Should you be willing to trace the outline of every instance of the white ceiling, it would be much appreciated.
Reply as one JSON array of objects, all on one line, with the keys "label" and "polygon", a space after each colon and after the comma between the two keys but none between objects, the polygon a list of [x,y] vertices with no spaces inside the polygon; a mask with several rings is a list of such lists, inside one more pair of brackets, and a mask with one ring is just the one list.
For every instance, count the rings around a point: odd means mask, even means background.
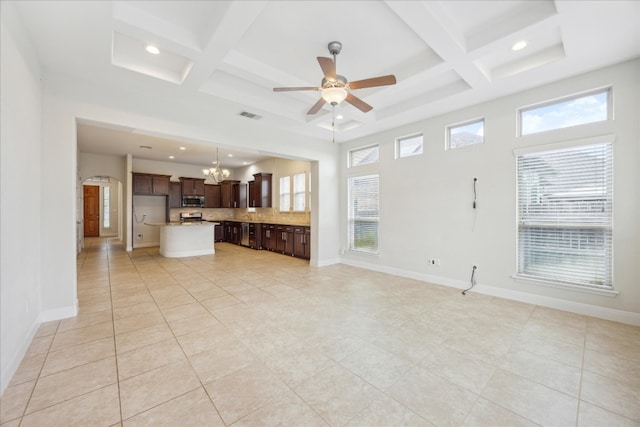
[{"label": "white ceiling", "polygon": [[[316,115],[305,114],[318,98],[318,92],[272,92],[274,86],[319,86],[323,75],[315,57],[330,57],[326,44],[337,39],[344,46],[337,58],[337,72],[352,81],[394,73],[397,85],[357,90],[353,93],[375,108],[366,114],[343,102],[335,111],[345,117],[336,122],[336,141],[350,140],[640,56],[640,1],[554,1],[550,0],[472,1],[160,1],[23,1],[15,2],[45,70],[137,92],[153,87],[155,97],[180,98],[182,103],[206,97],[231,109],[260,115],[259,125],[331,140],[331,110],[326,106]],[[180,162],[204,164],[213,160],[210,145],[89,123],[80,124],[78,136],[80,151],[115,154],[132,153],[135,157],[164,160],[185,145]],[[251,162],[261,157],[260,153],[236,153],[236,158]],[[149,42],[161,49],[161,54],[153,57],[143,49]],[[528,46],[519,52],[511,51],[512,44],[518,40],[527,40]],[[221,148],[221,159],[232,149],[232,145]],[[140,145],[152,145],[153,149],[140,149]]]}]

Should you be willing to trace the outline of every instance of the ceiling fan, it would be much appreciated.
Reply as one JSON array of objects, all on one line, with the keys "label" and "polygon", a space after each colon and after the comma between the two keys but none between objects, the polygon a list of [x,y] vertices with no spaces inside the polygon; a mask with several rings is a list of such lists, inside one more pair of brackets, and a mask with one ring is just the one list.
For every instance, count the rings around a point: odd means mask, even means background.
[{"label": "ceiling fan", "polygon": [[344,100],[365,113],[371,110],[373,107],[352,94],[350,90],[381,86],[396,84],[396,79],[394,75],[388,75],[350,82],[343,76],[336,74],[336,57],[340,52],[342,48],[342,44],[336,40],[328,44],[328,50],[333,55],[333,59],[324,57],[316,57],[324,74],[320,87],[281,87],[273,88],[274,92],[295,91],[321,91],[321,97],[306,114],[312,115],[316,113],[327,103],[335,106]]}]

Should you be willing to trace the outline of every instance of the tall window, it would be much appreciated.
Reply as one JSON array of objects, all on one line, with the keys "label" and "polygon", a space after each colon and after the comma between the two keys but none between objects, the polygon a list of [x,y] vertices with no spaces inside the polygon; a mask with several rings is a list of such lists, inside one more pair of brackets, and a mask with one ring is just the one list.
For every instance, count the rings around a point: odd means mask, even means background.
[{"label": "tall window", "polygon": [[612,216],[613,172],[612,143],[604,143],[517,155],[518,193],[518,276],[601,289],[613,290],[612,265]]},{"label": "tall window", "polygon": [[294,211],[305,211],[305,199],[306,195],[305,186],[305,181],[306,173],[300,173],[293,176]]},{"label": "tall window", "polygon": [[103,228],[110,228],[110,187],[106,185],[103,189]]},{"label": "tall window", "polygon": [[601,121],[610,120],[612,116],[611,101],[611,87],[579,95],[569,97],[520,109],[519,113],[520,135],[524,135]]},{"label": "tall window", "polygon": [[280,191],[280,211],[289,211],[291,208],[291,201],[290,203],[291,195],[290,176],[284,176],[280,178],[279,193]]},{"label": "tall window", "polygon": [[349,213],[348,211],[349,235],[349,246],[350,250],[374,253],[378,253],[378,233],[379,211],[379,174],[374,175],[358,176],[350,177],[348,181]]}]

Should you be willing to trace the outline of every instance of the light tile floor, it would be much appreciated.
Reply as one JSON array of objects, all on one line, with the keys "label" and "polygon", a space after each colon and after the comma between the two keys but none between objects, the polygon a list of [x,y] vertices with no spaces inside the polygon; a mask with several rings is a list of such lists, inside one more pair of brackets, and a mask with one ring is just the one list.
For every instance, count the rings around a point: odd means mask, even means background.
[{"label": "light tile floor", "polygon": [[640,426],[640,328],[477,294],[462,296],[458,290],[342,265],[315,268],[300,259],[218,243],[216,255],[172,260],[159,256],[156,247],[127,253],[110,239],[87,239],[87,249],[78,258],[80,314],[75,318],[42,324],[21,366],[0,401],[1,426],[111,426],[115,425],[238,426],[586,426]]}]

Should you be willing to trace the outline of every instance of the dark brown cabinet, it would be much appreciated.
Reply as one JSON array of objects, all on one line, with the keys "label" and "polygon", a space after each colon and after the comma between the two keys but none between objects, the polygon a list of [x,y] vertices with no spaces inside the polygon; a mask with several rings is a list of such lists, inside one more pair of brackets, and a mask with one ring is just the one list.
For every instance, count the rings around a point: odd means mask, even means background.
[{"label": "dark brown cabinet", "polygon": [[261,228],[262,230],[262,224],[258,223],[249,223],[249,234],[248,243],[250,248],[255,249],[261,249],[262,242],[261,241],[262,233]]},{"label": "dark brown cabinet", "polygon": [[269,224],[262,224],[261,236],[262,238],[261,245],[262,249],[274,251],[276,250],[276,234],[275,225]]},{"label": "dark brown cabinet", "polygon": [[240,183],[240,181],[226,180],[221,182],[221,208],[247,208],[247,184]]},{"label": "dark brown cabinet", "polygon": [[310,259],[310,227],[306,227],[296,226],[294,229],[294,246],[293,255],[301,258]]},{"label": "dark brown cabinet", "polygon": [[182,196],[205,196],[205,188],[204,179],[192,178],[187,178],[181,177],[180,179],[182,183]]},{"label": "dark brown cabinet", "polygon": [[205,204],[205,208],[221,208],[221,185],[213,185],[205,184],[204,187]]},{"label": "dark brown cabinet", "polygon": [[278,225],[275,227],[276,235],[276,252],[282,253],[288,255],[294,255],[294,237],[293,226],[282,225]]},{"label": "dark brown cabinet", "polygon": [[215,226],[214,235],[214,241],[217,242],[221,242],[225,240],[224,229],[224,224],[220,224]]},{"label": "dark brown cabinet", "polygon": [[137,173],[132,173],[132,181],[133,194],[138,195],[168,195],[169,193],[170,175],[161,175]]},{"label": "dark brown cabinet", "polygon": [[249,182],[249,192],[248,207],[272,207],[272,174],[268,173],[259,173],[254,175],[254,180]]},{"label": "dark brown cabinet", "polygon": [[179,182],[170,182],[169,195],[169,208],[180,208],[182,199],[182,184]]}]

